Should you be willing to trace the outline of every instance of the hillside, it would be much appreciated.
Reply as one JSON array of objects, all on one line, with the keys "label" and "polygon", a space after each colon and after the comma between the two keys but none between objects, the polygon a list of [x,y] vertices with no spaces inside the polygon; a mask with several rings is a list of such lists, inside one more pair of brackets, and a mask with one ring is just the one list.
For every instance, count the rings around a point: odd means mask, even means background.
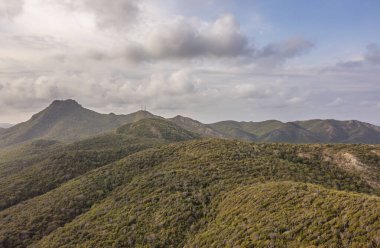
[{"label": "hillside", "polygon": [[[380,147],[363,145],[313,145],[257,144],[216,139],[208,139],[183,142],[161,146],[131,154],[120,160],[92,170],[62,184],[53,190],[10,207],[0,212],[0,243],[5,247],[22,247],[33,244],[37,247],[87,246],[94,247],[126,247],[131,246],[164,247],[220,247],[227,238],[233,247],[246,241],[254,245],[289,242],[290,237],[294,241],[293,246],[319,244],[328,247],[339,247],[343,244],[355,244],[359,247],[367,247],[378,240],[379,197],[380,171],[378,165],[380,161]],[[306,230],[320,225],[324,228],[314,233]],[[313,235],[328,229],[325,235]],[[288,218],[299,212],[299,218]],[[282,183],[289,180],[296,183]],[[230,217],[230,211],[237,214]],[[301,183],[311,183],[315,185],[305,185]],[[261,215],[259,219],[251,217]],[[245,239],[247,234],[251,239]]]},{"label": "hillside", "polygon": [[294,122],[300,126],[316,135],[321,140],[326,143],[375,143],[373,144],[379,143],[380,139],[380,127],[375,126],[368,123],[361,122],[353,120],[349,121],[325,120],[308,120],[310,121]]},{"label": "hillside", "polygon": [[[271,120],[260,122],[247,122],[225,121],[209,124],[204,124],[191,118],[178,115],[168,120],[185,129],[202,137],[210,137],[262,142],[305,143],[357,143],[380,144],[380,127],[366,123],[357,121],[315,120],[289,122],[285,123],[275,120]],[[68,143],[108,132],[116,129],[125,124],[132,123],[145,118],[150,118],[165,119],[154,115],[146,111],[140,111],[125,115],[105,114],[101,114],[85,108],[73,100],[56,100],[50,104],[47,108],[36,114],[29,120],[6,129],[0,129],[0,149],[6,147],[38,139],[62,141]]]},{"label": "hillside", "polygon": [[192,119],[188,117],[184,117],[179,115],[176,116],[168,119],[168,120],[172,121],[183,128],[200,135],[203,137],[212,137],[223,138],[226,136],[225,135],[215,130],[211,127],[208,125]]},{"label": "hillside", "polygon": [[224,194],[216,201],[212,203],[214,211],[210,216],[208,224],[186,243],[186,247],[245,247],[250,246],[261,247],[380,247],[380,224],[379,220],[380,198],[326,189],[315,185],[290,182],[268,183],[240,187]]},{"label": "hillside", "polygon": [[117,129],[117,133],[139,137],[150,138],[163,139],[169,141],[183,141],[198,138],[198,135],[187,130],[167,120],[156,118],[146,118],[148,119],[141,120],[133,123],[127,124]]},{"label": "hillside", "polygon": [[30,120],[16,125],[2,132],[0,136],[0,148],[3,147],[16,144],[35,139],[44,139],[66,141],[71,142],[110,131],[119,127],[124,124],[134,122],[146,118],[155,116],[148,112],[142,111],[126,115],[104,114],[100,114],[91,110],[84,108],[74,100],[65,100],[61,101],[57,100],[50,104],[47,108],[32,116]]},{"label": "hillside", "polygon": [[[87,139],[69,145],[65,145],[52,141],[40,140],[36,141],[10,149],[5,150],[0,152],[0,210],[18,203],[22,201],[44,193],[57,187],[63,183],[71,179],[81,175],[89,171],[107,164],[139,151],[156,146],[173,142],[188,140],[197,138],[197,136],[168,121],[159,119],[143,119],[132,125],[128,124],[119,128],[116,133],[110,133]],[[142,130],[146,130],[147,135],[142,135]],[[152,131],[154,135],[150,135]]]},{"label": "hillside", "polygon": [[285,123],[274,120],[268,120],[270,121],[258,122],[247,122],[225,121],[209,124],[210,127],[229,138],[241,139],[250,141],[271,142],[298,143],[355,143],[380,144],[380,127],[366,123],[357,121],[318,120],[298,121]]}]

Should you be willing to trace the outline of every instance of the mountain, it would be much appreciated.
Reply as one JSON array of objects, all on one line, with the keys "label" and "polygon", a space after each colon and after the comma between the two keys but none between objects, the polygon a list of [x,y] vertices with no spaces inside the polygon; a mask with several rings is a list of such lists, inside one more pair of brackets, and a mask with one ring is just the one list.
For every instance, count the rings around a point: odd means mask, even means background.
[{"label": "mountain", "polygon": [[[166,119],[141,111],[128,115],[104,115],[85,109],[73,100],[56,101],[26,122],[7,129],[0,136],[5,145],[0,151],[0,247],[231,247],[380,247],[380,145],[350,144],[320,144],[326,142],[377,143],[379,127],[355,121],[317,120],[284,123],[279,121],[249,122],[226,121],[212,124],[204,124],[183,116]],[[289,142],[308,143],[314,144],[289,144]]]},{"label": "mountain", "polygon": [[331,120],[316,120],[302,121],[294,122],[303,128],[315,134],[321,140],[326,143],[379,143],[380,139],[380,127],[375,126],[370,124],[354,120],[346,121],[339,121],[329,119]]},{"label": "mountain", "polygon": [[269,142],[277,142],[302,143],[318,143],[323,142],[315,134],[309,131],[294,123],[284,123],[279,127],[260,136],[260,141]]},{"label": "mountain", "polygon": [[45,139],[65,141],[71,142],[110,131],[119,127],[124,124],[134,122],[146,118],[156,116],[146,111],[140,111],[126,115],[104,114],[100,114],[91,110],[84,108],[74,100],[55,100],[47,108],[36,114],[29,120],[23,123],[18,124],[4,131],[0,135],[0,147],[3,147],[35,139]]},{"label": "mountain", "polygon": [[225,135],[215,130],[211,127],[198,121],[192,119],[188,117],[185,117],[178,115],[177,116],[167,119],[175,123],[183,128],[200,135],[203,137],[214,137],[223,138],[226,136]]},{"label": "mountain", "polygon": [[[380,144],[380,127],[366,123],[353,120],[349,121],[325,120],[314,120],[287,122],[285,123],[275,120],[271,120],[260,122],[247,122],[225,121],[209,124],[205,124],[191,118],[178,115],[168,120],[180,127],[198,135],[202,137],[209,137],[229,139],[237,139],[249,141],[262,142],[305,143],[355,143]],[[101,114],[83,107],[75,101],[70,100],[57,100],[52,102],[47,108],[36,114],[29,120],[6,129],[0,129],[0,149],[9,146],[39,139],[72,142],[111,131],[116,129],[125,124],[130,124],[142,119],[150,118],[165,119],[159,116],[156,116],[146,111],[140,111],[125,115],[105,114]]]},{"label": "mountain", "polygon": [[198,138],[198,135],[187,130],[167,120],[158,118],[148,118],[142,120],[125,125],[117,129],[117,133],[128,135],[132,135],[137,137],[162,139],[170,141],[183,141]]},{"label": "mountain", "polygon": [[[262,143],[252,143],[219,139],[199,139],[162,145],[128,154],[121,159],[102,166],[96,166],[59,185],[52,190],[12,205],[0,212],[0,247],[7,247],[225,247],[304,247],[309,246],[332,247],[377,247],[379,243],[380,194],[379,179],[380,145],[301,145]],[[75,147],[75,151],[81,147],[100,152],[104,143],[89,140]],[[121,135],[125,132],[135,134],[128,125],[112,135]],[[151,119],[135,127],[145,126],[147,134],[152,124]],[[63,163],[53,171],[60,171],[71,163]],[[84,159],[74,167],[86,163]],[[50,178],[44,175],[38,178]]]},{"label": "mountain", "polygon": [[325,120],[315,120],[288,122],[286,123],[274,120],[268,120],[270,121],[258,122],[247,122],[225,121],[209,124],[210,127],[229,138],[240,139],[251,141],[270,142],[299,143],[357,143],[380,144],[380,127],[366,123],[353,120],[349,121]]}]

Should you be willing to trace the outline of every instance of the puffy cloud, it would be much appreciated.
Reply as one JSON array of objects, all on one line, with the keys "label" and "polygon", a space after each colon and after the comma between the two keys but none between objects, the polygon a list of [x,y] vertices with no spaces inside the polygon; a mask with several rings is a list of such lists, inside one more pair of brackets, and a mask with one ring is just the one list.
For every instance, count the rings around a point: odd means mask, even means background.
[{"label": "puffy cloud", "polygon": [[127,45],[124,53],[127,59],[132,60],[154,60],[177,59],[186,59],[208,57],[229,57],[250,56],[252,52],[248,39],[241,31],[239,25],[233,16],[227,14],[220,17],[212,23],[205,22],[195,19],[191,19],[179,17],[165,24],[160,24],[155,27],[153,31],[149,33],[142,43],[134,43]]},{"label": "puffy cloud", "polygon": [[155,73],[148,77],[140,77],[135,79],[131,79],[122,75],[111,72],[104,74],[98,78],[85,72],[71,72],[67,71],[62,74],[58,73],[31,77],[23,77],[5,81],[0,80],[0,106],[7,108],[34,108],[42,103],[46,104],[51,101],[57,98],[67,98],[84,99],[84,103],[94,107],[104,106],[110,104],[116,104],[118,107],[127,105],[138,106],[143,103],[147,104],[156,108],[177,108],[186,104],[188,100],[198,96],[199,80],[186,70],[180,70],[169,73]]},{"label": "puffy cloud", "polygon": [[260,65],[271,66],[275,66],[284,62],[288,59],[290,59],[304,54],[311,50],[315,45],[311,42],[302,38],[292,38],[279,43],[271,43],[265,46],[261,49],[257,51],[256,56],[257,60]]},{"label": "puffy cloud", "polygon": [[100,26],[98,27],[107,28],[124,29],[136,20],[139,15],[141,6],[140,5],[141,1],[133,0],[111,0],[113,1],[105,0],[71,0],[73,1],[62,2],[73,9],[91,13],[95,15],[96,23]]}]

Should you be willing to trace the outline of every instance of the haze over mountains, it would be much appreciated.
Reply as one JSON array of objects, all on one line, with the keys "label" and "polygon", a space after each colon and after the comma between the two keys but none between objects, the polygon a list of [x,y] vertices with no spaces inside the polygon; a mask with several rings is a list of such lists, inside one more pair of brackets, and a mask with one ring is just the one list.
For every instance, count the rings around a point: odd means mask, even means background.
[{"label": "haze over mountains", "polygon": [[[187,117],[179,116],[168,119],[185,129],[198,134],[204,137],[211,137],[263,142],[306,143],[364,143],[373,144],[380,143],[380,127],[359,121],[315,120],[289,122],[285,123],[275,120],[271,120],[260,122],[247,122],[225,121],[209,124],[205,124]],[[0,147],[4,147],[36,139],[46,139],[70,142],[111,131],[125,124],[132,123],[145,118],[163,118],[145,111],[140,111],[125,115],[103,114],[84,108],[74,100],[56,100],[50,104],[47,108],[36,114],[29,120],[6,129],[0,129]]]}]

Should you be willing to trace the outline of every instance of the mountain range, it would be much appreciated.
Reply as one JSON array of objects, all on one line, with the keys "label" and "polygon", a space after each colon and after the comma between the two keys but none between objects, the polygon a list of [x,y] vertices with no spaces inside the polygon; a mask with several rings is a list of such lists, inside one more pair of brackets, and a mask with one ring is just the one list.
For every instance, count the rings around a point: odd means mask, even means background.
[{"label": "mountain range", "polygon": [[[352,140],[347,137],[359,137],[378,127],[354,121],[343,122],[328,120],[284,123],[277,121],[255,122],[239,122],[229,121],[207,124],[180,116],[167,119],[142,111],[127,115],[103,115],[84,108],[73,100],[55,102],[28,121],[5,130],[8,138],[0,150],[0,247],[8,248],[39,247],[332,247],[380,247],[380,145],[354,144],[288,144],[280,139],[294,139],[319,143],[319,139],[332,140]],[[276,143],[266,141],[278,136]],[[118,120],[116,124],[109,120]]]},{"label": "mountain range", "polygon": [[[275,120],[271,120],[260,122],[247,122],[225,121],[209,124],[205,124],[187,117],[179,116],[167,119],[186,129],[203,137],[210,137],[230,139],[239,139],[248,141],[265,142],[304,143],[362,143],[373,144],[380,143],[380,127],[366,123],[354,120],[347,121],[327,120],[314,120],[287,122],[286,123]],[[111,131],[125,124],[132,123],[145,118],[163,118],[150,113],[146,111],[138,111],[127,115],[101,114],[91,110],[84,108],[74,100],[56,100],[50,104],[47,108],[36,114],[29,120],[6,129],[0,129],[0,147],[4,147],[13,145],[36,139],[45,139],[69,142],[76,141],[89,137]]]}]

